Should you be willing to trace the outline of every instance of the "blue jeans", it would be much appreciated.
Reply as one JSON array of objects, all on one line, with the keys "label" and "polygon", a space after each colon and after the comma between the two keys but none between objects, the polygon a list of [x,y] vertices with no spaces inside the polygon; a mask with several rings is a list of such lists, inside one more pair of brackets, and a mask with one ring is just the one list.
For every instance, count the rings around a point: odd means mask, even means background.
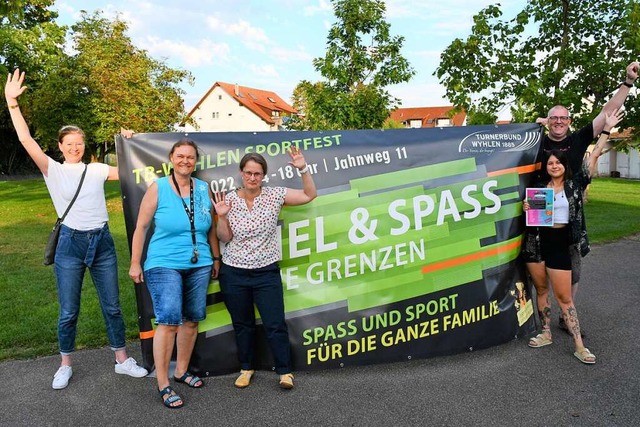
[{"label": "blue jeans", "polygon": [[278,263],[257,269],[243,269],[222,264],[219,276],[219,281],[225,304],[231,316],[236,338],[238,353],[241,369],[248,370],[253,369],[256,322],[254,307],[254,302],[258,309],[266,334],[267,339],[274,361],[276,373],[281,375],[292,372],[291,362],[290,345],[287,325],[285,321],[282,283]]},{"label": "blue jeans", "polygon": [[156,324],[167,325],[181,325],[183,321],[198,322],[206,318],[206,300],[208,285],[211,279],[212,266],[205,266],[188,269],[174,269],[162,267],[152,268],[144,272],[145,281],[153,303]]},{"label": "blue jeans", "polygon": [[62,225],[56,251],[54,264],[60,308],[58,326],[58,336],[61,355],[69,355],[74,351],[78,317],[80,309],[81,293],[83,280],[86,268],[89,269],[97,294],[106,326],[107,334],[111,349],[115,351],[125,349],[125,328],[119,301],[119,294],[117,261],[114,243],[107,224],[103,228],[86,231],[78,231]]}]

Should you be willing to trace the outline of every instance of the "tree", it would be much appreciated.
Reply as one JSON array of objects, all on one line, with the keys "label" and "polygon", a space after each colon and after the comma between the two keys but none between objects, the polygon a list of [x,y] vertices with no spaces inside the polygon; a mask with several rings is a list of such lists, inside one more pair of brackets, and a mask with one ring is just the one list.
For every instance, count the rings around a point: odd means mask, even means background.
[{"label": "tree", "polygon": [[327,80],[315,83],[301,81],[294,90],[293,104],[303,115],[293,119],[290,126],[294,129],[362,129],[381,128],[390,110],[400,105],[400,100],[390,95],[384,88],[390,85],[408,81],[415,73],[408,62],[400,53],[405,38],[398,36],[390,36],[390,26],[385,20],[384,15],[386,10],[385,3],[381,0],[333,0],[335,15],[338,21],[331,27],[327,39],[327,50],[325,56],[313,60],[314,68]]},{"label": "tree", "polygon": [[480,109],[476,109],[476,107],[472,107],[467,113],[467,125],[480,125],[495,124],[497,120],[497,117],[495,113],[485,110]]},{"label": "tree", "polygon": [[[55,0],[21,0],[19,1],[1,1],[0,6],[0,75],[5,76],[17,66],[28,73],[28,91],[20,97],[21,110],[29,122],[31,122],[33,92],[40,86],[52,67],[64,57],[63,47],[65,38],[65,27],[55,24],[56,12],[49,9]],[[29,159],[27,154],[18,140],[6,108],[0,108],[0,140],[2,140],[2,153],[0,157],[0,173],[11,174],[18,172],[36,172],[34,164]]]},{"label": "tree", "polygon": [[[640,23],[640,8],[638,1],[602,0],[529,0],[523,10],[510,20],[503,19],[499,5],[488,6],[475,16],[471,34],[464,40],[456,39],[442,52],[440,64],[435,73],[446,89],[446,95],[451,102],[464,108],[497,111],[506,105],[510,105],[516,118],[545,117],[552,106],[559,104],[566,105],[575,118],[574,125],[580,126],[592,120],[624,77],[624,70],[630,62],[640,57],[640,36],[637,31]],[[633,120],[625,120],[627,126],[639,123],[640,106],[637,98],[627,100],[626,106]]]},{"label": "tree", "polygon": [[146,52],[135,47],[126,33],[128,28],[126,23],[116,18],[112,21],[105,18],[98,11],[91,15],[84,12],[80,21],[72,27],[73,48],[77,53],[61,62],[34,97],[34,122],[39,140],[46,141],[50,145],[56,143],[57,131],[61,124],[73,123],[83,128],[86,134],[88,153],[100,160],[114,149],[114,136],[122,126],[141,132],[160,132],[169,131],[183,118],[184,110],[182,96],[183,92],[177,85],[186,79],[192,82],[192,75],[187,71],[172,69],[162,62],[149,57]]}]

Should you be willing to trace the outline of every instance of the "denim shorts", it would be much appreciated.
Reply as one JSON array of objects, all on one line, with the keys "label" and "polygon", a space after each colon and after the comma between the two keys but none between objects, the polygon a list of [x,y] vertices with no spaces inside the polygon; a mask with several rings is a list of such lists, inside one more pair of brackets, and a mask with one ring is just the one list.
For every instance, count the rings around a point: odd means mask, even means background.
[{"label": "denim shorts", "polygon": [[212,266],[205,266],[188,269],[173,269],[161,267],[152,268],[144,272],[144,279],[152,299],[155,316],[155,324],[176,326],[181,325],[185,321],[198,322],[206,318],[206,300],[208,285],[211,279]]}]

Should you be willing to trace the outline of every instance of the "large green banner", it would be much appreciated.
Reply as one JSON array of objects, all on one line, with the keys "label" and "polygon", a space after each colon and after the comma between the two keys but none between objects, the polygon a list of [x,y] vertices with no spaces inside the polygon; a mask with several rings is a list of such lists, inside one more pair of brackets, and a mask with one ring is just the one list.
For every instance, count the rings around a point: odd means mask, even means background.
[{"label": "large green banner", "polygon": [[[534,330],[533,309],[519,255],[524,224],[521,201],[533,170],[542,133],[538,124],[362,131],[158,134],[142,134],[116,141],[127,231],[131,240],[141,198],[150,183],[171,171],[168,155],[171,145],[183,136],[193,139],[202,149],[195,175],[211,184],[212,191],[231,191],[241,183],[238,162],[247,151],[264,154],[270,166],[263,185],[301,188],[300,175],[288,162],[287,148],[294,145],[303,150],[320,195],[309,205],[282,209],[279,231],[282,243],[281,273],[295,370],[309,370],[421,358],[479,349],[499,344]],[[209,287],[207,319],[201,322],[191,369],[200,376],[226,373],[238,370],[232,326],[216,281]],[[144,366],[152,368],[153,309],[145,284],[136,285]],[[260,328],[257,367],[271,369],[271,360]]]}]

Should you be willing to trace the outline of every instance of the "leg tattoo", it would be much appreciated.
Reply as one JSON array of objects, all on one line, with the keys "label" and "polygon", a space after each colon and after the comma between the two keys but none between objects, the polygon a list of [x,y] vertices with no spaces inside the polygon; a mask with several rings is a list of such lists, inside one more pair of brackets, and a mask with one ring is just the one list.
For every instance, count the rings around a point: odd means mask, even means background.
[{"label": "leg tattoo", "polygon": [[543,309],[538,311],[538,312],[542,327],[543,332],[545,332],[549,333],[550,331],[550,326],[551,322],[550,317],[551,310],[550,306],[548,306],[541,308]]},{"label": "leg tattoo", "polygon": [[580,328],[576,310],[574,306],[568,306],[566,312],[563,312],[563,316],[566,324],[574,339],[581,336],[580,333]]}]

